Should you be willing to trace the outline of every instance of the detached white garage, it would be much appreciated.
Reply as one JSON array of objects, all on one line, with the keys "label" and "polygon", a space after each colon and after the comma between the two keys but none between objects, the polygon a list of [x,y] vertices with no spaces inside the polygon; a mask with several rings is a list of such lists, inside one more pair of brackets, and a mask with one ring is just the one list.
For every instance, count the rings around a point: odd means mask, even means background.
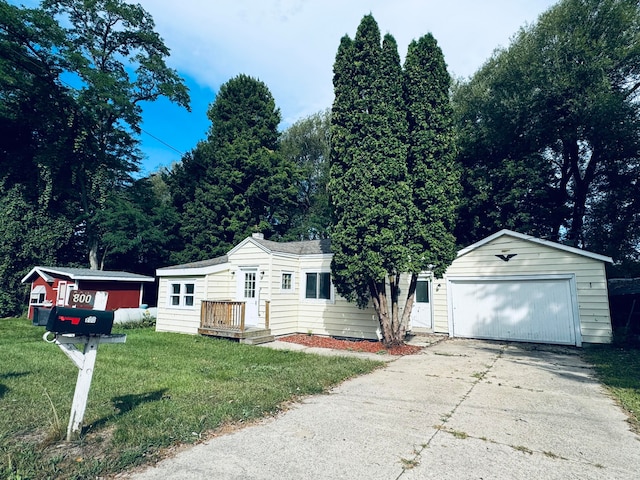
[{"label": "detached white garage", "polygon": [[582,342],[607,343],[611,341],[611,325],[604,263],[612,262],[611,258],[507,230],[503,230],[460,251],[442,280],[434,280],[434,331],[446,333],[453,337],[475,338],[581,346]]}]

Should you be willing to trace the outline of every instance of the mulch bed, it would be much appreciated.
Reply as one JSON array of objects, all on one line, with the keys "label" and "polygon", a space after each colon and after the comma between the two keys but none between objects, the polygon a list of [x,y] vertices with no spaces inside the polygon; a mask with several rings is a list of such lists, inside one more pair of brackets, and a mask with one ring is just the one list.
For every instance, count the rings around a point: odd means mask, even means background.
[{"label": "mulch bed", "polygon": [[413,345],[405,345],[386,349],[380,341],[356,340],[345,340],[313,335],[297,334],[278,338],[281,341],[299,344],[311,347],[325,348],[361,352],[396,355],[409,355],[418,353],[423,347]]}]

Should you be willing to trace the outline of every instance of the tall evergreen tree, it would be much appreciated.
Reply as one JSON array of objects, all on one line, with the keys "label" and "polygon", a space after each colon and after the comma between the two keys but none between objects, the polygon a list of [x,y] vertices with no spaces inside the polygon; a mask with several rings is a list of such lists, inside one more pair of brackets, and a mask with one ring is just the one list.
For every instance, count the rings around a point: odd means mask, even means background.
[{"label": "tall evergreen tree", "polygon": [[401,67],[395,41],[390,35],[386,36],[382,45],[378,26],[373,17],[369,15],[363,18],[352,43],[347,37],[342,40],[334,68],[334,84],[336,92],[332,121],[332,145],[330,193],[335,215],[335,225],[331,236],[333,253],[332,272],[337,291],[346,298],[364,307],[371,299],[379,318],[383,340],[388,345],[403,343],[404,329],[399,318],[398,298],[399,294],[399,276],[408,266],[408,251],[405,245],[407,230],[406,221],[410,204],[410,190],[407,180],[405,135],[406,123],[402,100]]},{"label": "tall evergreen tree", "polygon": [[200,143],[190,157],[189,168],[203,169],[204,173],[194,186],[194,196],[184,206],[184,218],[181,231],[185,244],[185,250],[174,257],[176,261],[193,261],[223,254],[248,235],[257,231],[275,239],[286,233],[290,220],[290,212],[295,205],[296,191],[296,169],[292,163],[284,160],[278,151],[278,125],[280,121],[280,113],[268,88],[263,82],[245,75],[239,75],[223,85],[208,112],[212,125],[206,141]]},{"label": "tall evergreen tree", "polygon": [[[335,99],[332,114],[332,148],[329,190],[335,211],[335,224],[331,235],[333,252],[332,271],[337,291],[346,298],[364,307],[371,300],[379,318],[383,340],[387,346],[403,343],[413,302],[418,273],[429,270],[440,276],[456,255],[455,240],[452,234],[458,205],[459,173],[455,163],[454,140],[449,92],[450,81],[442,53],[433,37],[428,35],[410,44],[404,70],[401,66],[394,38],[387,33],[381,44],[378,27],[372,15],[363,18],[354,40],[344,37],[337,52],[334,68]],[[403,318],[399,314],[400,278],[403,273],[412,273]]]},{"label": "tall evergreen tree", "polygon": [[410,183],[412,187],[412,209],[407,222],[409,226],[408,245],[411,250],[411,262],[407,270],[412,274],[403,321],[407,324],[413,303],[418,273],[429,270],[439,277],[443,274],[450,263],[455,259],[457,248],[453,232],[456,222],[460,191],[460,174],[455,158],[455,139],[453,125],[453,114],[450,99],[450,79],[442,52],[433,36],[428,34],[409,44],[404,67],[404,98],[407,110],[408,128],[408,154],[407,161]]}]

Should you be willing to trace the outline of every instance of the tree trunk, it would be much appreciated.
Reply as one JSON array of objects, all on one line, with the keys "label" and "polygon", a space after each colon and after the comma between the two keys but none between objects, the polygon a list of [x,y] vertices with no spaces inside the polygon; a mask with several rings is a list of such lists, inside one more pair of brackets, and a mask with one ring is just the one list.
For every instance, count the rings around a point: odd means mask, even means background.
[{"label": "tree trunk", "polygon": [[402,317],[401,322],[405,327],[405,331],[409,324],[411,312],[415,301],[415,295],[417,284],[418,274],[412,274],[411,277],[409,287],[407,294],[405,306]]},{"label": "tree trunk", "polygon": [[99,270],[98,251],[98,241],[94,239],[90,241],[89,259],[90,269],[95,270]]},{"label": "tree trunk", "polygon": [[385,347],[390,347],[403,345],[406,331],[404,324],[399,317],[399,311],[398,298],[399,294],[398,275],[393,274],[389,276],[390,284],[390,296],[391,304],[389,304],[385,283],[371,283],[370,288],[371,296],[375,310],[378,316],[382,337],[382,342]]},{"label": "tree trunk", "polygon": [[586,211],[586,205],[589,192],[595,176],[596,168],[600,159],[597,151],[592,150],[582,174],[579,167],[580,161],[580,149],[577,140],[569,140],[569,157],[571,164],[571,171],[573,183],[573,205],[571,221],[571,226],[566,237],[574,247],[584,247],[584,234],[583,230]]},{"label": "tree trunk", "polygon": [[587,189],[583,182],[576,183],[574,198],[574,203],[572,213],[571,226],[567,234],[567,238],[570,242],[572,246],[578,248],[582,247],[584,219],[586,210]]}]

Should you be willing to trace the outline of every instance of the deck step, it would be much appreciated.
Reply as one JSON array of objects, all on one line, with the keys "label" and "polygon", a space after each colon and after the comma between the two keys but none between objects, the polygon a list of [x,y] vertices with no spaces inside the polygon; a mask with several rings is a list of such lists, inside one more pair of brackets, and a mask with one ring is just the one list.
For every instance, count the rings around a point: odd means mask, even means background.
[{"label": "deck step", "polygon": [[254,344],[265,343],[274,340],[273,334],[272,336],[270,329],[251,327],[243,331],[233,329],[200,327],[197,332],[202,335],[221,338],[236,339],[243,343]]},{"label": "deck step", "polygon": [[265,343],[272,342],[276,339],[273,335],[263,335],[261,336],[255,336],[241,339],[240,342],[241,343],[252,345],[256,345]]}]

